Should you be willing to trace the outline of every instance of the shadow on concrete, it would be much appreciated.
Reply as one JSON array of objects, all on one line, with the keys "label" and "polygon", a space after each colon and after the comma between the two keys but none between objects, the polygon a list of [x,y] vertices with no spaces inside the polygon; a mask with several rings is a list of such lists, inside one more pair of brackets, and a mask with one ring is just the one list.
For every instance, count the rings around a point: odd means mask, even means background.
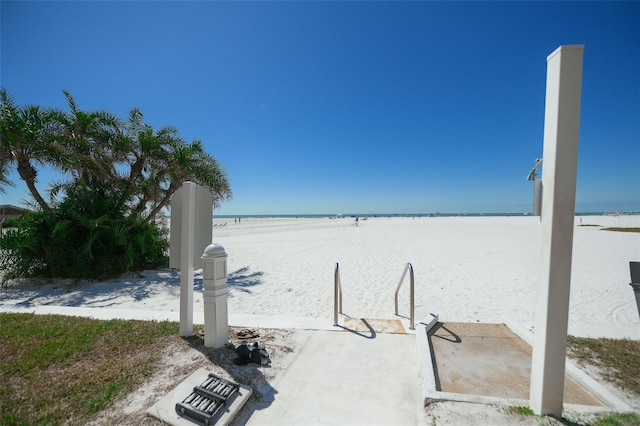
[{"label": "shadow on concrete", "polygon": [[[462,339],[455,333],[448,328],[442,323],[438,323],[432,330],[431,335],[432,337],[442,339],[452,343],[458,343],[456,344],[462,343]],[[444,330],[450,337],[446,335],[438,333],[440,329]],[[430,346],[433,347],[433,345]]]},{"label": "shadow on concrete", "polygon": [[337,327],[341,328],[344,330],[352,333],[367,339],[375,339],[377,335],[376,332],[373,327],[369,324],[365,318],[360,318],[360,321],[367,327],[369,334],[365,334],[355,329],[349,328],[345,326],[341,325],[337,325]]}]

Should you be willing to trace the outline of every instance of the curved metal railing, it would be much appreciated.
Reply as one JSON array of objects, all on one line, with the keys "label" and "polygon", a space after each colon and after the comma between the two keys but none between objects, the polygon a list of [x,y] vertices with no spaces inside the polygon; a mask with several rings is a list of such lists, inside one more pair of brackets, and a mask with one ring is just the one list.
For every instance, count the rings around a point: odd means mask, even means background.
[{"label": "curved metal railing", "polygon": [[410,282],[410,329],[413,330],[415,329],[415,282],[413,268],[411,263],[407,263],[404,269],[395,293],[395,315],[398,315],[398,295],[407,273],[409,270]]},{"label": "curved metal railing", "polygon": [[[409,272],[410,282],[410,329],[415,330],[415,281],[413,268],[411,263],[407,263],[404,269],[395,293],[395,315],[398,316],[398,295],[408,271]],[[336,263],[334,274],[334,326],[338,326],[338,314],[343,314],[342,299],[342,292],[339,268],[339,263]]]}]

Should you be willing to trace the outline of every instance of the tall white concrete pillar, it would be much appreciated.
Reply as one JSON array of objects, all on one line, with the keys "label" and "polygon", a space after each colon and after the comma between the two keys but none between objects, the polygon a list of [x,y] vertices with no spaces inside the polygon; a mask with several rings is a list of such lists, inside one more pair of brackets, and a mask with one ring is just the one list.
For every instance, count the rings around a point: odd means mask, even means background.
[{"label": "tall white concrete pillar", "polygon": [[583,52],[584,45],[559,46],[547,59],[547,79],[545,113],[542,188],[541,234],[538,291],[531,374],[530,407],[538,414],[562,416],[571,271],[577,167],[578,141],[580,118]]},{"label": "tall white concrete pillar", "polygon": [[203,276],[204,289],[203,293],[204,305],[204,328],[205,332],[204,341],[205,346],[217,348],[224,346],[228,341],[228,309],[227,296],[228,292],[226,283],[227,279],[227,254],[223,246],[216,244],[212,244],[206,247],[202,256]]},{"label": "tall white concrete pillar", "polygon": [[181,245],[180,268],[180,325],[179,330],[180,336],[191,336],[193,333],[193,296],[194,256],[194,246],[192,243],[195,237],[195,202],[196,184],[191,182],[184,182],[182,188],[182,198],[180,206],[181,210]]}]

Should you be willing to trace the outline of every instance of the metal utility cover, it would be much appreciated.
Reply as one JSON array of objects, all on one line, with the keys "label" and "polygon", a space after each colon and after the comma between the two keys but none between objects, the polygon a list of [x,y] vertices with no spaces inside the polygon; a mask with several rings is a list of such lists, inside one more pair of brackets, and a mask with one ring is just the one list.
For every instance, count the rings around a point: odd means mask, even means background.
[{"label": "metal utility cover", "polygon": [[[195,424],[203,424],[204,422],[182,417],[176,412],[176,403],[183,403],[194,393],[194,389],[199,387],[207,389],[201,385],[208,383],[210,372],[204,368],[200,368],[175,388],[158,402],[147,410],[147,414],[173,426],[192,426]],[[228,404],[224,404],[213,416],[214,424],[224,426],[229,424],[251,396],[253,390],[249,387],[241,384],[237,384],[237,392],[232,398],[228,398]],[[212,393],[219,393],[214,390]]]}]

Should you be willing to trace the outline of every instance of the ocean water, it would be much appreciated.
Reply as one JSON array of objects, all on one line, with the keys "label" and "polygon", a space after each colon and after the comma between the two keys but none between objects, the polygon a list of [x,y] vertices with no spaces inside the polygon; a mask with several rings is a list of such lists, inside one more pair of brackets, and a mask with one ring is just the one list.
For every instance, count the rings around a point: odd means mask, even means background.
[{"label": "ocean water", "polygon": [[[288,214],[280,215],[276,214],[268,215],[221,215],[213,214],[213,218],[227,218],[231,219],[236,218],[311,218],[344,217],[400,217],[484,217],[482,216],[492,217],[530,216],[532,213],[442,213],[437,212],[433,213],[417,213],[413,214],[401,213],[389,213],[373,214],[369,213],[361,214],[357,213],[341,214],[332,214],[328,213],[322,214]],[[640,215],[640,210],[633,212],[616,213],[610,212],[579,212],[575,214],[578,216],[590,216],[613,215],[621,214],[624,215]]]}]

